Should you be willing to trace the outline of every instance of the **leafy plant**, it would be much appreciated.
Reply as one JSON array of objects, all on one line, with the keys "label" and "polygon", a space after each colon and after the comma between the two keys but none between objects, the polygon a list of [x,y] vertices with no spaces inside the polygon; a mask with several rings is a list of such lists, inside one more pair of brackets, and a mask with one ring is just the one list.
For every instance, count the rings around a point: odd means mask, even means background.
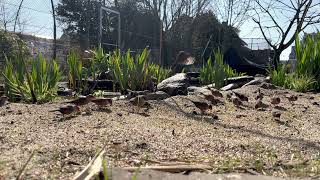
[{"label": "leafy plant", "polygon": [[296,35],[295,47],[297,60],[297,64],[296,66],[295,73],[300,76],[298,77],[303,77],[302,79],[306,80],[306,77],[313,77],[317,80],[319,85],[320,78],[320,74],[319,70],[320,66],[320,33],[318,33],[313,36],[307,35],[303,41],[300,41],[298,35]]},{"label": "leafy plant", "polygon": [[57,89],[57,84],[60,79],[61,75],[58,64],[54,61],[47,62],[45,58],[40,54],[37,59],[26,62],[21,56],[17,56],[13,61],[7,59],[6,64],[4,68],[3,75],[5,79],[6,94],[10,99],[14,101],[16,97],[21,97],[24,101],[31,102],[46,102],[50,100],[55,97]]},{"label": "leafy plant", "polygon": [[123,91],[127,89],[136,90],[142,90],[149,89],[150,87],[150,83],[152,83],[152,77],[150,72],[148,68],[148,60],[149,52],[146,48],[141,54],[137,54],[135,58],[134,59],[131,55],[130,50],[127,51],[125,55],[122,55],[120,51],[118,50],[117,50],[110,54],[109,59],[110,68],[113,73],[114,78],[119,85],[120,85],[120,89]]},{"label": "leafy plant", "polygon": [[96,68],[97,73],[107,72],[109,70],[109,66],[108,59],[109,54],[106,54],[100,44],[99,47],[90,52],[94,53],[93,54],[93,58],[91,58],[91,64],[94,64]]},{"label": "leafy plant", "polygon": [[223,63],[223,56],[220,50],[218,48],[218,50],[214,52],[215,62],[213,63],[210,56],[209,60],[208,58],[207,64],[203,66],[200,70],[200,79],[202,83],[202,84],[206,84],[215,83],[216,88],[220,88],[224,86],[225,84],[225,79],[231,77],[235,77],[242,76],[245,74],[243,73],[239,73],[234,70],[228,65]]},{"label": "leafy plant", "polygon": [[286,87],[290,89],[294,90],[298,92],[306,92],[314,88],[314,86],[316,83],[315,79],[311,76],[307,75],[299,75],[291,74],[287,76],[286,83]]},{"label": "leafy plant", "polygon": [[83,71],[83,66],[79,56],[76,52],[75,50],[71,50],[68,56],[67,57],[67,61],[69,68],[69,83],[71,88],[79,91],[82,87],[83,89],[82,82],[83,78],[83,74],[82,69]]},{"label": "leafy plant", "polygon": [[152,63],[148,66],[148,71],[150,74],[152,78],[155,82],[156,83],[158,84],[159,83],[170,76],[171,72],[171,70],[170,69],[162,68],[160,65]]},{"label": "leafy plant", "polygon": [[271,83],[277,86],[281,86],[282,87],[286,86],[287,81],[286,83],[287,76],[285,71],[285,67],[283,66],[279,66],[277,70],[273,69],[274,70],[270,69],[269,70],[270,77],[271,79]]}]

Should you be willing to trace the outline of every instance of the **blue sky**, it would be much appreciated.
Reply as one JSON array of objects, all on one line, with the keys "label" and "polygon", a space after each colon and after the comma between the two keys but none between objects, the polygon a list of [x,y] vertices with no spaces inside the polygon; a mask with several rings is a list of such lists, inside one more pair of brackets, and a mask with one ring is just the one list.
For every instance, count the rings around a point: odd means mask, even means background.
[{"label": "blue sky", "polygon": [[[21,13],[22,13],[21,18],[25,25],[21,27],[24,33],[32,34],[43,37],[52,37],[53,32],[52,27],[53,22],[51,14],[51,5],[50,0],[24,0],[23,7]],[[263,38],[262,34],[258,28],[256,28],[256,24],[250,19],[243,24],[240,30],[240,38]],[[18,5],[21,0],[0,0],[0,3],[4,5],[6,9],[8,16],[16,11]],[[281,56],[282,60],[288,59],[289,53],[290,55],[291,48],[288,48]],[[270,31],[270,34],[268,31],[267,36],[271,37],[274,41],[276,40],[275,36],[275,32]],[[313,27],[309,27],[311,28],[306,29],[306,32],[313,32],[317,30]],[[62,36],[62,29],[58,27],[58,37]],[[54,0],[54,3],[57,4],[58,0]],[[284,21],[283,19],[283,24],[285,24]],[[289,1],[285,0],[283,1]]]}]

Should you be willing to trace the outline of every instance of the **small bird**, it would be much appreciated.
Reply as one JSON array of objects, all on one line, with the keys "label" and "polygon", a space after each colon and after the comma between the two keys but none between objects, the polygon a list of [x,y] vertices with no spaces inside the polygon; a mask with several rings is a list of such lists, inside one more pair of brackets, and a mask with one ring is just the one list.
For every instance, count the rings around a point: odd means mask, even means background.
[{"label": "small bird", "polygon": [[107,106],[108,105],[112,105],[113,101],[112,103],[112,99],[104,98],[96,98],[92,100],[91,101],[91,102],[99,106],[100,107]]},{"label": "small bird", "polygon": [[80,96],[76,99],[65,103],[72,104],[73,104],[77,106],[82,106],[86,105],[92,101],[92,100],[96,98],[92,95],[88,95],[90,96]]},{"label": "small bird", "polygon": [[280,119],[281,115],[282,115],[281,112],[274,110],[272,112],[272,116],[275,118]]},{"label": "small bird", "polygon": [[220,101],[219,100],[215,98],[215,96],[210,94],[206,94],[202,93],[203,97],[207,100],[210,101],[212,105],[217,105]]},{"label": "small bird", "polygon": [[231,98],[231,102],[237,107],[241,106],[242,105],[242,101],[236,96],[232,96]]},{"label": "small bird", "polygon": [[59,109],[50,111],[51,112],[60,112],[63,116],[72,114],[73,113],[81,111],[79,110],[81,109],[77,106],[72,104],[68,105],[65,105],[60,107]]},{"label": "small bird", "polygon": [[132,105],[139,107],[144,107],[147,103],[145,99],[145,97],[140,95],[141,96],[138,96],[134,98],[131,99],[130,102]]},{"label": "small bird", "polygon": [[241,101],[244,101],[248,102],[249,98],[248,100],[248,97],[243,94],[237,92],[233,92],[235,96],[236,95]]},{"label": "small bird", "polygon": [[287,95],[286,98],[288,99],[291,104],[296,101],[298,100],[298,96],[294,95]]},{"label": "small bird", "polygon": [[229,92],[226,94],[226,98],[229,100],[231,100],[231,99],[234,94],[233,92]]},{"label": "small bird", "polygon": [[216,89],[210,89],[211,92],[213,96],[221,98],[223,98],[223,94],[218,90]]},{"label": "small bird", "polygon": [[263,104],[261,100],[259,99],[258,99],[255,104],[254,107],[256,109],[263,108]]},{"label": "small bird", "polygon": [[9,99],[7,96],[1,96],[0,99],[0,107],[4,106]]},{"label": "small bird", "polygon": [[255,100],[262,100],[264,95],[265,94],[261,93],[260,87],[257,91],[257,93],[255,97]]},{"label": "small bird", "polygon": [[201,113],[203,114],[207,112],[208,110],[212,110],[212,105],[207,104],[209,103],[198,101],[192,101],[199,110],[200,108]]},{"label": "small bird", "polygon": [[281,100],[280,97],[274,96],[272,97],[271,98],[271,103],[272,105],[276,105],[280,104]]}]

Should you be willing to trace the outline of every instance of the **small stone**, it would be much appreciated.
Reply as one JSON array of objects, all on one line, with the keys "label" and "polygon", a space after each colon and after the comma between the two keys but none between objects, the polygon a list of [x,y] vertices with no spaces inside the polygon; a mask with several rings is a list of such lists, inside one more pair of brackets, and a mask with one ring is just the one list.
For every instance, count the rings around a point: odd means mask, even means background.
[{"label": "small stone", "polygon": [[124,115],[121,113],[117,113],[118,116],[122,117]]},{"label": "small stone", "polygon": [[313,102],[312,105],[316,106],[320,106],[320,104],[317,102]]}]

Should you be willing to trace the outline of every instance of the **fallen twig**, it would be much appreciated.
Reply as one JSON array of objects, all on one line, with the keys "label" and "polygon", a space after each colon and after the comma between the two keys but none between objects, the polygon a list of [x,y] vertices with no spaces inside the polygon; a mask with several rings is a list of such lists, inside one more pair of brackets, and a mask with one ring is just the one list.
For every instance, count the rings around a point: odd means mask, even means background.
[{"label": "fallen twig", "polygon": [[35,153],[35,152],[34,150],[30,156],[27,161],[19,172],[19,173],[16,179],[18,180],[22,179],[23,172],[24,172],[27,166],[33,157]]},{"label": "fallen twig", "polygon": [[90,162],[83,171],[82,171],[73,178],[73,180],[88,180],[90,179],[101,171],[103,159],[103,155],[105,154],[105,150],[106,144],[101,150]]}]

